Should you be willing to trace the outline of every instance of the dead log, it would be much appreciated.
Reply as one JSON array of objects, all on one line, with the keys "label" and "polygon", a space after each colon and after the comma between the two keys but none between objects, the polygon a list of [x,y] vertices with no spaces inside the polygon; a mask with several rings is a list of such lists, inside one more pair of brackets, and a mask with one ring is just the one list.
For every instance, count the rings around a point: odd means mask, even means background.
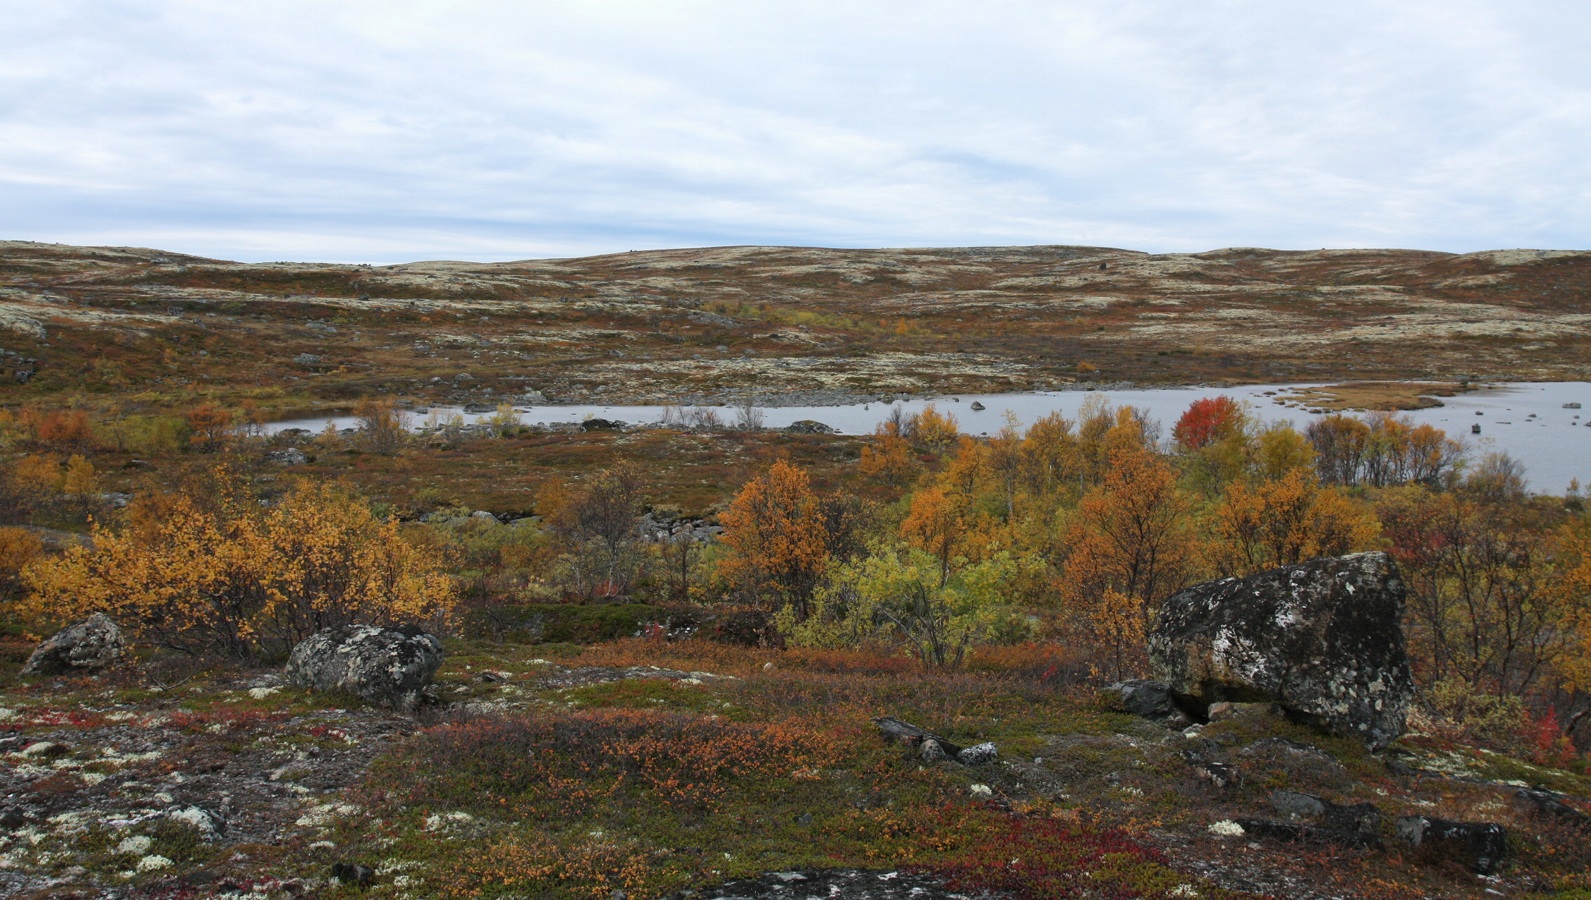
[{"label": "dead log", "polygon": [[873,722],[887,738],[899,742],[919,746],[926,740],[936,741],[949,757],[958,758],[963,748],[936,734],[892,717],[876,717]]}]

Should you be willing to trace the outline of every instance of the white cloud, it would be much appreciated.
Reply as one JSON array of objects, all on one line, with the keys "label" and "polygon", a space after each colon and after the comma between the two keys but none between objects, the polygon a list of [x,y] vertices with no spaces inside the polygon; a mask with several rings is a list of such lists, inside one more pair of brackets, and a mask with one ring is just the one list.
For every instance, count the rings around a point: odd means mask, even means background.
[{"label": "white cloud", "polygon": [[1591,221],[1591,166],[1582,150],[1591,131],[1591,71],[1578,63],[1591,10],[1570,3],[1491,0],[1177,3],[1170,0],[958,3],[490,2],[211,3],[64,0],[9,10],[0,46],[0,232],[10,238],[143,244],[237,258],[509,258],[668,246],[767,242],[856,246],[980,243],[1106,243],[1153,250],[1195,250],[1228,245],[1306,246],[1389,245],[1461,250],[1508,246],[1584,246]]}]

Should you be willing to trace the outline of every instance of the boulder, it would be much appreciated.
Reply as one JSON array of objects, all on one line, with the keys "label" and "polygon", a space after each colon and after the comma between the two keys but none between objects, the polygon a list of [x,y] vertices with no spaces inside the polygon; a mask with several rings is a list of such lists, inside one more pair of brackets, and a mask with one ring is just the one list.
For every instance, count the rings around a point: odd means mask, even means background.
[{"label": "boulder", "polygon": [[1428,861],[1447,861],[1456,862],[1481,875],[1492,875],[1500,866],[1507,855],[1506,831],[1502,826],[1491,823],[1457,822],[1422,816],[1408,816],[1397,819],[1397,834],[1410,844],[1419,856]]},{"label": "boulder", "polygon": [[784,429],[785,433],[798,434],[831,434],[835,432],[833,428],[823,423],[808,419],[795,421]]},{"label": "boulder", "polygon": [[1219,702],[1276,702],[1293,717],[1338,734],[1361,738],[1371,749],[1381,749],[1402,734],[1415,689],[1400,625],[1406,592],[1392,561],[1385,553],[1375,552],[1310,561],[1241,578],[1226,578],[1193,587],[1167,598],[1147,640],[1155,677],[1165,682],[1182,707],[1197,711]]},{"label": "boulder", "polygon": [[625,427],[625,423],[621,421],[598,418],[593,418],[582,421],[581,426],[582,430],[589,432],[603,430],[620,430]]},{"label": "boulder", "polygon": [[95,613],[87,619],[69,627],[42,642],[30,656],[20,673],[25,676],[44,676],[70,674],[85,674],[101,670],[115,663],[125,655],[126,647],[121,632],[112,620],[102,613]]},{"label": "boulder", "polygon": [[370,625],[352,625],[316,633],[293,648],[286,667],[286,678],[290,684],[316,691],[342,691],[354,694],[374,704],[409,709],[417,706],[443,658],[442,644],[437,637],[413,627],[386,628]]},{"label": "boulder", "polygon": [[1108,690],[1119,695],[1121,708],[1126,712],[1161,723],[1170,728],[1181,730],[1192,724],[1192,720],[1176,705],[1170,693],[1169,686],[1163,682],[1144,680],[1130,680],[1109,685]]}]

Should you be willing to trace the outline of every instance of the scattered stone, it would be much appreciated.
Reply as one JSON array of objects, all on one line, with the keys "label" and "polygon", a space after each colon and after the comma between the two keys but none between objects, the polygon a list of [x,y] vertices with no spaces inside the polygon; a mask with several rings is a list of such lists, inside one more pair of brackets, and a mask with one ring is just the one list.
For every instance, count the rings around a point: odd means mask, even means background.
[{"label": "scattered stone", "polygon": [[806,419],[795,421],[784,429],[785,433],[798,434],[830,434],[835,433],[835,429],[823,423],[814,420]]},{"label": "scattered stone", "polygon": [[1121,708],[1128,712],[1160,723],[1169,728],[1180,730],[1188,727],[1193,722],[1176,704],[1166,683],[1146,680],[1133,680],[1111,684],[1108,689],[1121,697]]},{"label": "scattered stone", "polygon": [[1457,822],[1421,816],[1406,816],[1398,819],[1396,827],[1399,836],[1409,843],[1420,856],[1430,861],[1447,860],[1457,862],[1478,874],[1491,875],[1497,870],[1507,856],[1506,831],[1500,825],[1489,823]]},{"label": "scattered stone", "polygon": [[305,352],[299,354],[294,358],[294,362],[299,365],[306,366],[310,366],[319,365],[322,361],[322,356]]},{"label": "scattered stone", "polygon": [[1402,734],[1414,687],[1400,624],[1406,591],[1390,558],[1383,552],[1315,560],[1242,578],[1227,578],[1192,587],[1168,598],[1148,640],[1153,669],[1180,703],[1204,708],[1221,701],[1276,701],[1292,715],[1333,733],[1358,737],[1373,749],[1380,749]]},{"label": "scattered stone", "polygon": [[983,411],[987,408],[980,401],[973,401],[970,406],[971,411]]},{"label": "scattered stone", "polygon": [[95,613],[88,618],[63,630],[42,642],[30,656],[21,671],[22,676],[47,676],[96,672],[114,664],[125,655],[126,647],[120,630],[110,618],[102,613]]},{"label": "scattered stone", "polygon": [[331,868],[331,876],[344,884],[366,887],[372,884],[375,873],[373,869],[365,865],[345,862],[337,862]]},{"label": "scattered stone", "polygon": [[413,627],[386,628],[370,625],[355,625],[318,632],[293,648],[285,672],[288,683],[316,691],[348,691],[374,704],[412,710],[418,705],[443,657],[442,644],[437,637]]},{"label": "scattered stone", "polygon": [[979,766],[992,762],[998,758],[998,751],[996,745],[991,742],[985,742],[960,750],[956,755],[957,761],[966,766]]},{"label": "scattered stone", "polygon": [[1201,779],[1209,782],[1218,789],[1223,791],[1241,786],[1243,779],[1241,771],[1230,764],[1200,760],[1196,760],[1192,763],[1195,774]]},{"label": "scattered stone", "polygon": [[266,459],[272,463],[285,466],[298,466],[307,464],[309,460],[306,454],[298,448],[288,448],[268,453]]}]

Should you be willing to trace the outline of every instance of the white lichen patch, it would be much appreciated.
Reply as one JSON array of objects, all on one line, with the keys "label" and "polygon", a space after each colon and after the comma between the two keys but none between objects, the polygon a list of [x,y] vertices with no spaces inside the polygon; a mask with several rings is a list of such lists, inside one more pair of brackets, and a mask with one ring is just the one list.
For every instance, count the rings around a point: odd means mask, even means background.
[{"label": "white lichen patch", "polygon": [[1208,826],[1208,832],[1218,836],[1235,837],[1244,835],[1246,833],[1242,826],[1231,820],[1220,820]]},{"label": "white lichen patch", "polygon": [[36,757],[47,754],[56,749],[58,745],[49,741],[38,741],[24,748],[18,755],[25,758]]},{"label": "white lichen patch", "polygon": [[281,687],[257,687],[249,689],[248,694],[252,699],[261,700],[266,698],[281,691]]},{"label": "white lichen patch", "polygon": [[356,805],[348,804],[327,803],[312,806],[305,814],[296,820],[295,824],[304,827],[322,827],[331,823],[335,818],[349,816],[359,812],[360,808]]},{"label": "white lichen patch", "polygon": [[460,811],[456,811],[443,814],[434,814],[426,818],[423,828],[428,832],[435,832],[449,830],[466,825],[474,821],[474,817],[467,813]]},{"label": "white lichen patch", "polygon": [[172,860],[166,857],[158,855],[150,855],[142,858],[138,863],[136,869],[139,872],[149,872],[167,868],[172,865]]},{"label": "white lichen patch", "polygon": [[152,845],[152,838],[145,835],[134,835],[123,839],[116,847],[116,853],[121,854],[144,856]]}]

